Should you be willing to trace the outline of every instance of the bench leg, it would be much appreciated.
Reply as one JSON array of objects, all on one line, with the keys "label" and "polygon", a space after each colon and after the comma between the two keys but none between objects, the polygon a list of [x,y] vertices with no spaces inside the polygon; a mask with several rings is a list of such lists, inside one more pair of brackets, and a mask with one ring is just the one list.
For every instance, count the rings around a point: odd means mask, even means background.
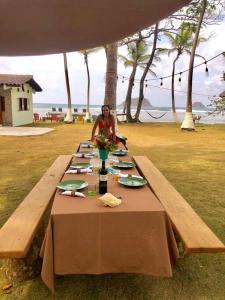
[{"label": "bench leg", "polygon": [[15,283],[19,282],[36,277],[36,276],[40,275],[41,272],[42,260],[39,256],[41,246],[43,241],[45,229],[44,226],[44,222],[40,227],[32,243],[29,251],[26,257],[24,258],[11,258],[3,259],[2,262],[2,268],[1,266],[2,273],[6,280],[10,282],[11,283]]}]

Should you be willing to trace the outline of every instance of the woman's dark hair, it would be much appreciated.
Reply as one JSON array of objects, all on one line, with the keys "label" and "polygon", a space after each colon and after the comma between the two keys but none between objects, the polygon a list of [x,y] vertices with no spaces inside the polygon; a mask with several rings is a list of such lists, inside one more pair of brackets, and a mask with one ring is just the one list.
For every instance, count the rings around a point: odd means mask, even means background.
[{"label": "woman's dark hair", "polygon": [[110,105],[102,105],[101,110],[102,114],[102,118],[104,118],[103,108],[104,109],[106,106],[109,110],[109,117],[111,117],[110,109],[111,111]]}]

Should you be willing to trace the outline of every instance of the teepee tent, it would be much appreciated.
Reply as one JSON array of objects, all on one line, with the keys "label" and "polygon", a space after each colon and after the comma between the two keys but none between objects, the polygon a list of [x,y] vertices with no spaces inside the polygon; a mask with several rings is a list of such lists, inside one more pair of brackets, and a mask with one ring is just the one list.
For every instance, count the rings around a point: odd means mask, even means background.
[{"label": "teepee tent", "polygon": [[19,1],[11,0],[1,1],[0,41],[0,56],[19,56],[63,53],[105,45],[116,41],[147,27],[166,17],[190,2],[190,0],[94,0],[34,0],[21,0]]}]

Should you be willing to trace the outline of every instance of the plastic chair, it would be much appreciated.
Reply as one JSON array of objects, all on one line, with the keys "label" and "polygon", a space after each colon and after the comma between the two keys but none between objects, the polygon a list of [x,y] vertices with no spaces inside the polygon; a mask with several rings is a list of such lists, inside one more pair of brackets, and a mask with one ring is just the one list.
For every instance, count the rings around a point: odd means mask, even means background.
[{"label": "plastic chair", "polygon": [[83,113],[86,113],[87,111],[87,109],[83,108]]},{"label": "plastic chair", "polygon": [[58,108],[58,111],[61,112],[62,112],[62,108]]},{"label": "plastic chair", "polygon": [[58,122],[59,120],[58,116],[55,114],[51,114],[51,122],[54,121]]},{"label": "plastic chair", "polygon": [[52,107],[52,111],[55,112],[56,110],[56,108],[54,107]]},{"label": "plastic chair", "polygon": [[74,108],[74,112],[77,113],[78,111],[78,109],[76,108]]},{"label": "plastic chair", "polygon": [[34,121],[37,122],[35,121],[40,121],[40,115],[38,113],[34,113],[33,116]]}]

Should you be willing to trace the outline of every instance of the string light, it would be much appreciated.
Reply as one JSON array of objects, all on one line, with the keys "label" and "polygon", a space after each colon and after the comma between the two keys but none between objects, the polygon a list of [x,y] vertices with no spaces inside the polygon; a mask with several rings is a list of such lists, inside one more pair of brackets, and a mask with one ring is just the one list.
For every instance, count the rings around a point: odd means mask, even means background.
[{"label": "string light", "polygon": [[[205,64],[205,71],[208,75],[208,71],[209,71],[207,63],[223,54],[224,53],[219,53],[219,54],[207,60],[205,60],[205,62],[199,64],[193,67],[192,69],[196,68],[204,64]],[[173,75],[170,75],[166,76],[158,78],[146,79],[145,82],[145,87],[149,86],[147,84],[148,81],[152,81],[161,80],[160,85],[161,86],[163,86],[163,79],[171,78],[172,76]],[[181,72],[175,73],[174,76],[177,75],[179,75],[178,84],[182,83],[181,82],[181,77],[182,73],[188,72],[191,69],[187,69]],[[124,83],[124,79],[129,80],[129,79],[127,76],[126,78],[123,76],[119,75],[121,78],[122,76],[122,83]],[[135,80],[137,83],[141,81],[137,79],[136,79]]]}]

